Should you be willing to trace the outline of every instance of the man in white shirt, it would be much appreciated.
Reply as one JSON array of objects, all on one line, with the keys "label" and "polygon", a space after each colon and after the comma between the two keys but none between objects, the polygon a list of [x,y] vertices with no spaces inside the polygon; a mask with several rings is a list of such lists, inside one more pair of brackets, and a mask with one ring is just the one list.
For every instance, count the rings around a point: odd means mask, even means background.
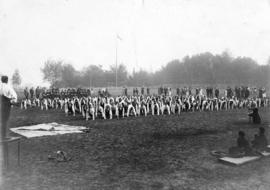
[{"label": "man in white shirt", "polygon": [[12,87],[8,85],[8,78],[7,76],[3,76],[1,77],[0,90],[0,107],[1,115],[0,119],[1,123],[0,131],[1,137],[2,140],[7,137],[7,124],[10,114],[11,109],[11,105],[16,102],[17,102],[17,95],[13,88]]}]

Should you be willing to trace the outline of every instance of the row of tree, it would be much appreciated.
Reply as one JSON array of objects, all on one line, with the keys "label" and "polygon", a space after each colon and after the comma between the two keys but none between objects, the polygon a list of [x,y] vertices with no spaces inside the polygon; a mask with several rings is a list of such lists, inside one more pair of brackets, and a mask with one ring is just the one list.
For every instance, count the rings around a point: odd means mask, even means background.
[{"label": "row of tree", "polygon": [[[64,61],[49,60],[45,62],[44,66],[41,70],[43,74],[43,79],[51,84],[51,86],[58,87],[90,87],[88,86],[94,87],[98,87],[111,86],[115,85],[116,73],[116,67],[112,66],[111,65],[110,70],[104,70],[101,65],[90,65],[84,68],[80,71],[76,70],[71,64],[64,63]],[[117,68],[117,78],[119,85],[125,85],[128,79],[128,74],[127,70],[125,66],[121,64]]]},{"label": "row of tree", "polygon": [[63,61],[50,60],[46,61],[43,68],[41,69],[44,76],[44,80],[49,82],[52,86],[61,87],[96,87],[115,86],[116,72],[118,86],[144,86],[168,84],[180,85],[181,84],[190,85],[194,84],[213,85],[219,84],[232,85],[246,85],[269,86],[270,72],[270,59],[267,65],[259,65],[252,59],[248,57],[240,57],[234,58],[225,52],[221,54],[215,55],[207,52],[205,53],[190,56],[192,57],[187,56],[181,60],[174,60],[168,63],[158,71],[152,73],[142,70],[129,74],[125,66],[122,64],[117,67],[117,73],[115,66],[111,66],[109,70],[103,69],[101,65],[91,65],[79,71],[74,68],[71,64],[68,64]]}]

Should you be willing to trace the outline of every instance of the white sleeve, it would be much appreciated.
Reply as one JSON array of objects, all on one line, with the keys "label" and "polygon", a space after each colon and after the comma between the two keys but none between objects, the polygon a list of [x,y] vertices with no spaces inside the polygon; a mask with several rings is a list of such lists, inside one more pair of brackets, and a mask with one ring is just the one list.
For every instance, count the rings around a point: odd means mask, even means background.
[{"label": "white sleeve", "polygon": [[17,100],[17,95],[13,88],[10,86],[6,84],[2,84],[1,87],[1,91],[0,93],[10,99],[11,99],[12,102],[16,102]]},{"label": "white sleeve", "polygon": [[13,101],[16,102],[17,102],[17,95],[14,89],[12,88],[11,87],[11,92]]},{"label": "white sleeve", "polygon": [[12,87],[9,86],[8,90],[7,94],[8,92],[8,98],[10,98],[12,102],[17,102],[17,95],[15,91]]}]

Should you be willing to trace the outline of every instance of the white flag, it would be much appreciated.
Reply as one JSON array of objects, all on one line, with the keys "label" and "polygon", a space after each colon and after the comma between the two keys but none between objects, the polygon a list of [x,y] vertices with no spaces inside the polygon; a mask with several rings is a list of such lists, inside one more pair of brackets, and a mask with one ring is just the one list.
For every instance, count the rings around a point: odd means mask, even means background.
[{"label": "white flag", "polygon": [[122,41],[122,38],[117,34],[116,38],[117,36],[117,40],[118,39]]}]

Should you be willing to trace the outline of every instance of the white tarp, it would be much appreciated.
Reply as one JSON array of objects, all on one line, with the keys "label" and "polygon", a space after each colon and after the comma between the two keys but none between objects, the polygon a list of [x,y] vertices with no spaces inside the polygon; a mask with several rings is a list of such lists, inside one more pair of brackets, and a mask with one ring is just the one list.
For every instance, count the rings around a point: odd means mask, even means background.
[{"label": "white tarp", "polygon": [[44,136],[58,135],[72,133],[80,133],[84,132],[82,130],[86,129],[86,127],[80,126],[72,126],[68,125],[60,124],[54,122],[52,123],[45,123],[36,125],[28,126],[24,126],[15,128],[11,128],[10,130],[15,133],[19,134],[28,138]]},{"label": "white tarp", "polygon": [[227,157],[219,158],[219,160],[224,162],[236,165],[241,165],[252,161],[257,160],[261,158],[260,156],[243,156],[245,157],[237,158]]},{"label": "white tarp", "polygon": [[[261,152],[262,155],[266,157],[270,156],[270,152],[262,151],[264,152]],[[268,146],[269,146],[269,145],[268,144]]]}]

